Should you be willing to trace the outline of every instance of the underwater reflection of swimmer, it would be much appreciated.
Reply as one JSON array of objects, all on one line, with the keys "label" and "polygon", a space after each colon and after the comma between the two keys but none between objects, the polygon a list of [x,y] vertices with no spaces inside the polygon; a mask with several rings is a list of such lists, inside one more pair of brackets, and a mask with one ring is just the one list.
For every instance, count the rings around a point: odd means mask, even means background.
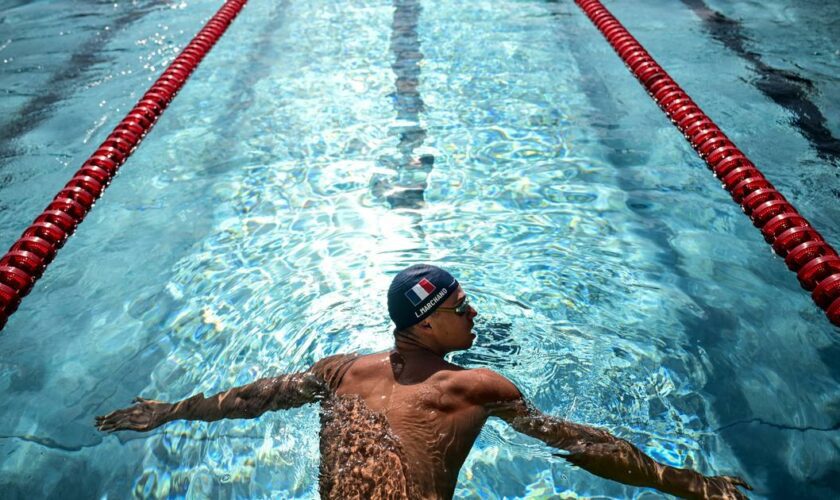
[{"label": "underwater reflection of swimmer", "polygon": [[499,417],[519,431],[564,451],[562,458],[598,476],[635,486],[652,487],[671,494],[691,498],[746,498],[737,486],[750,488],[742,479],[730,476],[705,476],[691,470],[671,467],[654,461],[635,446],[603,430],[551,417],[531,406],[508,379],[486,368],[467,370],[444,360],[445,354],[470,348],[475,338],[472,330],[477,313],[454,277],[442,269],[427,265],[414,265],[396,275],[388,291],[388,312],[395,325],[395,346],[391,351],[369,355],[343,354],[321,359],[306,371],[264,379],[205,398],[202,393],[174,404],[138,398],[135,405],[95,419],[100,431],[136,430],[145,432],[177,419],[213,421],[225,418],[255,418],[268,411],[286,409],[321,401],[321,442],[320,493],[323,498],[452,498],[459,471],[487,418]]}]

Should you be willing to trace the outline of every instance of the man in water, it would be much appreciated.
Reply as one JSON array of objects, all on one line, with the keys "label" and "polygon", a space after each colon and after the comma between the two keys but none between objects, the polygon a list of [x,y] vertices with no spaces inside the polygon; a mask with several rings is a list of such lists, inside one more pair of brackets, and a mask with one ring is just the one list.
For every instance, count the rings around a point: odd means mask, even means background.
[{"label": "man in water", "polygon": [[389,352],[368,355],[344,354],[324,358],[305,371],[264,379],[205,398],[202,393],[174,404],[138,398],[133,406],[95,419],[100,431],[134,430],[148,431],[175,419],[213,421],[225,418],[255,418],[268,411],[292,408],[321,401],[321,454],[320,491],[322,498],[452,498],[459,471],[487,418],[500,417],[517,430],[562,450],[564,459],[596,475],[630,485],[655,488],[666,493],[689,498],[747,498],[737,487],[751,488],[740,478],[728,476],[707,477],[688,469],[680,469],[657,463],[630,443],[602,430],[547,416],[528,404],[510,380],[486,368],[468,370],[443,360],[447,353],[470,348],[475,337],[471,332],[476,314],[455,278],[442,269],[427,265],[414,265],[397,274],[388,291],[388,311],[395,324],[395,348]]}]

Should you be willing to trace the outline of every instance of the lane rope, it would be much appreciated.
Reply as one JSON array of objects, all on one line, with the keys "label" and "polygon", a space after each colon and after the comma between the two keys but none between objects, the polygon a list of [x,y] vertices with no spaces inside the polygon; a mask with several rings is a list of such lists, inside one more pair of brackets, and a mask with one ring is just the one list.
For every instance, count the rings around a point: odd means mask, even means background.
[{"label": "lane rope", "polygon": [[824,311],[832,324],[840,327],[840,255],[786,199],[705,113],[694,102],[599,0],[576,0],[577,5],[582,9],[658,105],[681,132],[739,205],[791,271],[795,272],[802,287],[811,293],[813,301]]},{"label": "lane rope", "polygon": [[9,316],[16,311],[23,297],[28,294],[47,266],[94,205],[118,171],[152,127],[198,65],[223,34],[248,0],[227,0],[224,4],[187,45],[63,188],[0,260],[0,331],[4,327]]}]

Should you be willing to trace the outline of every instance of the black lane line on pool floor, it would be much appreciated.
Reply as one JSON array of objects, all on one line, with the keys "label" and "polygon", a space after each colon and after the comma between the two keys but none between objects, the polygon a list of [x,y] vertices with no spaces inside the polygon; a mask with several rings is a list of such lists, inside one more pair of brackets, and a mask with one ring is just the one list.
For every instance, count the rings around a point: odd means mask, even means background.
[{"label": "black lane line on pool floor", "polygon": [[808,96],[816,90],[814,82],[792,71],[773,67],[764,62],[759,54],[747,48],[748,39],[740,22],[728,17],[706,5],[703,0],[681,0],[702,22],[704,27],[712,37],[741,58],[749,63],[758,76],[752,83],[767,97],[793,114],[792,123],[816,151],[820,158],[840,167],[840,139],[834,137],[827,125],[825,117],[819,108]]},{"label": "black lane line on pool floor", "polygon": [[785,431],[796,431],[805,432],[809,431],[822,432],[831,432],[840,430],[840,422],[836,423],[832,426],[828,427],[802,426],[798,426],[791,424],[778,423],[767,421],[759,417],[749,419],[745,419],[732,422],[717,428],[712,431],[719,432],[730,429],[737,426],[752,424],[757,424],[771,427]]},{"label": "black lane line on pool floor", "polygon": [[[221,438],[247,440],[266,440],[266,435],[255,435],[222,433],[218,434],[209,433],[197,436],[187,433],[178,434],[166,431],[142,434],[131,431],[130,434],[114,434],[122,444],[132,441],[145,440],[168,434],[172,437],[174,436],[178,439],[192,442],[215,441]],[[72,445],[63,443],[51,438],[28,434],[20,435],[0,435],[0,439],[12,439],[32,443],[52,450],[66,452],[77,452],[87,448],[94,448],[102,444],[108,434],[103,434],[90,442]],[[16,449],[9,452],[6,456],[13,454]]]},{"label": "black lane line on pool floor", "polygon": [[[420,123],[420,114],[425,111],[425,104],[419,91],[420,62],[423,58],[418,33],[419,18],[422,10],[419,0],[393,0],[394,11],[390,44],[390,50],[395,57],[391,67],[396,75],[394,92],[391,96],[399,123],[391,129],[391,133],[399,138],[397,158],[384,158],[380,160],[388,163],[397,162],[388,166],[396,170],[396,181],[392,184],[382,178],[372,186],[375,193],[383,193],[391,208],[421,208],[424,204],[424,194],[427,187],[427,178],[434,165],[434,157],[430,155],[422,155],[418,158],[414,158],[414,151],[422,145],[428,134]],[[422,173],[423,181],[414,180]]]},{"label": "black lane line on pool floor", "polygon": [[[0,161],[25,153],[14,146],[13,141],[31,131],[51,116],[56,104],[68,98],[76,89],[71,86],[94,66],[108,62],[110,58],[103,56],[103,49],[118,32],[152,12],[166,7],[154,1],[118,17],[111,23],[106,23],[108,28],[97,31],[93,36],[84,42],[59,71],[55,72],[37,93],[14,112],[12,119],[0,128]],[[0,170],[4,167],[0,162]]]}]

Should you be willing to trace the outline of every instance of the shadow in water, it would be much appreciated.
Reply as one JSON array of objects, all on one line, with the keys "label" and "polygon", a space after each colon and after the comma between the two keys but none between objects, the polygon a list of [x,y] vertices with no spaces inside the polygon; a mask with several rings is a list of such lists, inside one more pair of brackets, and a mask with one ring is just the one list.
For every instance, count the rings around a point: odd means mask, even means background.
[{"label": "shadow in water", "polygon": [[489,322],[483,325],[480,321],[475,327],[476,339],[472,348],[468,350],[459,352],[452,356],[452,362],[465,367],[493,367],[494,369],[514,367],[518,365],[517,359],[521,348],[516,341],[511,331],[512,323]]},{"label": "shadow in water", "polygon": [[133,8],[107,25],[109,29],[96,32],[92,37],[80,45],[63,67],[52,75],[40,90],[36,90],[34,96],[15,112],[11,119],[0,126],[0,159],[16,156],[20,153],[13,143],[16,139],[34,129],[41,123],[49,118],[56,105],[69,97],[74,90],[73,84],[94,66],[107,63],[109,59],[104,49],[114,36],[152,11],[157,9],[161,2],[151,1],[137,8]]},{"label": "shadow in water", "polygon": [[[741,368],[731,356],[732,343],[727,340],[733,338],[741,331],[737,312],[729,309],[717,308],[697,296],[693,297],[705,312],[705,318],[701,319],[691,314],[681,314],[681,322],[692,335],[692,344],[702,347],[708,357],[714,364],[714,371],[704,389],[712,398],[713,407],[722,426],[715,430],[725,439],[745,469],[744,475],[764,483],[758,493],[769,498],[831,498],[840,490],[840,463],[833,461],[825,467],[802,478],[790,473],[790,453],[807,456],[807,450],[796,450],[788,438],[790,433],[816,433],[827,437],[835,435],[840,427],[836,424],[828,426],[818,426],[800,422],[773,422],[754,416],[751,405],[738,383]],[[840,418],[840,413],[832,416],[835,420]],[[810,464],[803,464],[804,469],[808,468]]]},{"label": "shadow in water", "polygon": [[825,117],[819,108],[809,97],[816,89],[812,81],[792,71],[772,67],[764,62],[759,54],[747,48],[747,38],[740,23],[708,7],[703,0],[682,0],[702,21],[704,27],[712,37],[741,58],[748,62],[757,76],[752,82],[763,94],[780,106],[786,109],[793,115],[792,123],[816,151],[820,158],[830,162],[835,166],[840,166],[840,139],[836,138],[827,126]]}]

